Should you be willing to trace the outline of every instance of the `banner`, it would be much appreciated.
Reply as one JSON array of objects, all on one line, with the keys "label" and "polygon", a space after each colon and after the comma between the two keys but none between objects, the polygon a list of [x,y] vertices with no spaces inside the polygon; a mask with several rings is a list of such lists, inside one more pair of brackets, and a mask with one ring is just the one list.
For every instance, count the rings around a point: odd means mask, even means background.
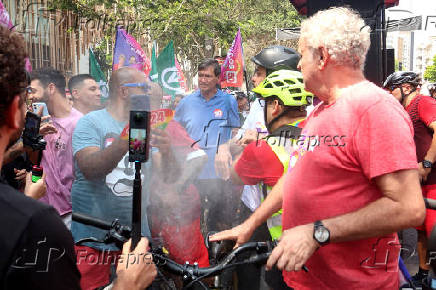
[{"label": "banner", "polygon": [[232,45],[228,52],[224,63],[221,68],[221,73],[220,77],[221,87],[242,87],[243,81],[244,63],[242,47],[242,40],[240,30],[239,28]]},{"label": "banner", "polygon": [[157,59],[156,64],[158,75],[158,82],[161,86],[165,94],[173,96],[178,93],[184,93],[184,90],[180,88],[178,72],[177,68],[175,64],[175,57],[174,52],[173,41],[170,41],[168,45],[162,50]]},{"label": "banner", "polygon": [[91,48],[89,50],[89,73],[95,80],[99,85],[101,93],[101,98],[103,103],[108,97],[108,90],[107,81],[105,76],[99,65]]},{"label": "banner", "polygon": [[114,52],[112,70],[114,71],[122,67],[133,67],[144,72],[148,76],[151,69],[151,65],[150,60],[140,46],[133,37],[128,34],[124,29],[118,27],[116,38]]}]

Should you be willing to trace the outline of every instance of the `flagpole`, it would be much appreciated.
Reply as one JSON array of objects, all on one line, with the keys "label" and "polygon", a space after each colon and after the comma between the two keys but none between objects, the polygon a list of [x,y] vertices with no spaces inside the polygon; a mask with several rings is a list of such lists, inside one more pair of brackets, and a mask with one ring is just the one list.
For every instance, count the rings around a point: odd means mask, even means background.
[{"label": "flagpole", "polygon": [[246,93],[248,100],[249,98],[249,92],[248,81],[246,69],[244,67],[244,75],[246,87]]},{"label": "flagpole", "polygon": [[[246,68],[244,59],[244,55],[242,41],[242,34],[241,36],[241,48],[242,58],[244,74],[245,81],[246,87],[246,92],[247,98],[249,101],[249,83],[248,81]],[[240,27],[238,27],[238,31],[240,34]]]}]

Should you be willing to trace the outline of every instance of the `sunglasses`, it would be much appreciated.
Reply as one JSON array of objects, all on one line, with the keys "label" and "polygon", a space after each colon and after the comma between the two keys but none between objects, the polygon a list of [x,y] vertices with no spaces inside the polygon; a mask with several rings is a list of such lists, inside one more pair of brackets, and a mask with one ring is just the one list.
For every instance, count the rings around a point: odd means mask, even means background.
[{"label": "sunglasses", "polygon": [[146,93],[150,88],[150,86],[146,83],[126,83],[121,85],[124,87],[142,88]]}]

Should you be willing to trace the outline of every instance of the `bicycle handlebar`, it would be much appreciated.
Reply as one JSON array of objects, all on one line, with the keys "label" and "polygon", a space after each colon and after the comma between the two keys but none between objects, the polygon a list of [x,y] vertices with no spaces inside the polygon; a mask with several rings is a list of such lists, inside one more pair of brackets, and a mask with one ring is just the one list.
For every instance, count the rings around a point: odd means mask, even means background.
[{"label": "bicycle handlebar", "polygon": [[88,225],[99,228],[105,230],[110,230],[112,226],[113,223],[110,223],[100,219],[91,217],[87,215],[80,213],[72,213],[72,220],[83,224]]},{"label": "bicycle handlebar", "polygon": [[[235,249],[226,256],[226,258],[216,265],[204,268],[199,268],[197,264],[188,264],[182,265],[173,261],[169,258],[152,252],[155,263],[164,268],[171,273],[182,276],[188,275],[194,278],[200,277],[204,278],[216,275],[218,273],[228,268],[238,266],[236,265],[244,264],[265,263],[276,243],[272,241],[266,242],[252,242],[246,243]],[[242,252],[254,251],[256,254],[237,262],[237,258]],[[308,269],[304,267],[306,271]]]},{"label": "bicycle handlebar", "polygon": [[[217,275],[226,269],[233,268],[239,265],[252,264],[265,264],[277,242],[275,241],[267,241],[265,242],[249,242],[244,244],[233,250],[227,255],[216,265],[204,268],[199,268],[197,263],[191,264],[187,263],[183,265],[177,263],[168,257],[164,255],[161,248],[152,247],[151,251],[155,264],[163,268],[169,272],[182,277],[184,281],[191,282],[187,285],[191,285],[196,282],[201,283],[200,279]],[[108,230],[108,237],[103,241],[83,239],[83,242],[90,241],[104,243],[115,239],[120,242],[127,240],[130,235],[130,228],[126,226],[122,226],[117,219],[111,223],[80,213],[72,213],[72,219],[73,221],[96,227],[104,230]],[[252,254],[247,258],[241,259],[240,254],[252,251]],[[303,265],[302,269],[308,273],[307,267]]]}]

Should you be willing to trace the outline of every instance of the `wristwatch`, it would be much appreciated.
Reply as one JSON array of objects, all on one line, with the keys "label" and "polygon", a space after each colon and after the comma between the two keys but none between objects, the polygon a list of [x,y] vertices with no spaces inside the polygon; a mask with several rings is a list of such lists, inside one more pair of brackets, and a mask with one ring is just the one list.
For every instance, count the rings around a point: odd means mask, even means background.
[{"label": "wristwatch", "polygon": [[315,221],[314,226],[313,238],[314,238],[317,243],[321,246],[327,245],[329,243],[330,239],[330,231],[324,226],[322,222],[318,220],[319,221]]},{"label": "wristwatch", "polygon": [[427,160],[423,160],[422,162],[423,168],[432,168],[433,164],[433,163]]}]

